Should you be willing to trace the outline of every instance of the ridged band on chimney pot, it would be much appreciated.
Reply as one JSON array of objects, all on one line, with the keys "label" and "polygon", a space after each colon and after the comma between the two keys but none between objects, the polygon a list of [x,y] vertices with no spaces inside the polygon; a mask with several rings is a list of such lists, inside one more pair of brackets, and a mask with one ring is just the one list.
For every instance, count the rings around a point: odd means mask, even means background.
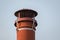
[{"label": "ridged band on chimney pot", "polygon": [[[32,22],[33,24],[33,21],[25,20],[21,20],[23,21],[18,21],[18,23],[25,22]],[[36,28],[37,25],[37,22],[35,20],[34,24]],[[16,24],[16,22],[14,23],[15,27],[17,27]]]}]

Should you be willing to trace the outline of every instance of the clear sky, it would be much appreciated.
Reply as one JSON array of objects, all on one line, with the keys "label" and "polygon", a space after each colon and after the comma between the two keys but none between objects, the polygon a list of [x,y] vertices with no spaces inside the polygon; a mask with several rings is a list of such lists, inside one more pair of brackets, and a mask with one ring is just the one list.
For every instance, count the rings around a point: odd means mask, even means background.
[{"label": "clear sky", "polygon": [[25,8],[32,9],[38,12],[38,17],[37,15],[36,19],[38,23],[38,25],[36,29],[37,29],[36,32],[36,40],[60,40],[60,0],[0,0],[0,40],[16,40],[16,30],[14,25],[14,21],[15,23],[16,17],[14,15],[15,11],[17,11],[17,10]]}]

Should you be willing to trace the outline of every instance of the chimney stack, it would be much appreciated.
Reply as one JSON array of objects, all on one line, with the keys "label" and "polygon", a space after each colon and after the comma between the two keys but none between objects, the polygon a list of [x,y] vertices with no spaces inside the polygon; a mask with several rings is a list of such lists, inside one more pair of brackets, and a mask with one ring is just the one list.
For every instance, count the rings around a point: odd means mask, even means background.
[{"label": "chimney stack", "polygon": [[15,25],[17,33],[17,40],[35,40],[35,32],[37,24],[37,20],[36,22],[35,17],[37,16],[37,12],[33,10],[29,9],[23,9],[16,11],[14,15],[17,17],[17,21],[16,19],[14,26]]}]

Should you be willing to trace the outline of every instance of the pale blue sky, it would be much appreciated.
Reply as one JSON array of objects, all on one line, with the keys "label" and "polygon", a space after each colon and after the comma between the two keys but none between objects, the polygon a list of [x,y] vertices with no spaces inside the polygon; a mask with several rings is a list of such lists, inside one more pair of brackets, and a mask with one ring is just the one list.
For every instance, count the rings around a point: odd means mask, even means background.
[{"label": "pale blue sky", "polygon": [[16,19],[15,15],[14,17],[14,12],[18,10],[23,8],[27,8],[32,9],[38,12],[38,17],[37,15],[36,19],[38,23],[37,29],[36,32],[36,40],[60,40],[60,0],[0,0],[0,40],[16,40],[16,32],[15,28],[14,23]]}]

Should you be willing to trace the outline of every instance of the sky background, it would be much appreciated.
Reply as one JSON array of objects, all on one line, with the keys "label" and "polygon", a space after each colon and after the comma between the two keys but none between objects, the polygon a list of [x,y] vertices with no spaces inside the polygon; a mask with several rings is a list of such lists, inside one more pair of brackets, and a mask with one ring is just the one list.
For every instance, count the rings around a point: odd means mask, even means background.
[{"label": "sky background", "polygon": [[36,32],[36,40],[60,40],[60,0],[0,0],[0,40],[16,40],[16,30],[14,24],[14,23],[16,19],[16,17],[14,15],[15,11],[25,8],[32,9],[38,12],[38,17],[37,15],[36,19],[38,23],[38,25],[36,29],[37,29]]}]

